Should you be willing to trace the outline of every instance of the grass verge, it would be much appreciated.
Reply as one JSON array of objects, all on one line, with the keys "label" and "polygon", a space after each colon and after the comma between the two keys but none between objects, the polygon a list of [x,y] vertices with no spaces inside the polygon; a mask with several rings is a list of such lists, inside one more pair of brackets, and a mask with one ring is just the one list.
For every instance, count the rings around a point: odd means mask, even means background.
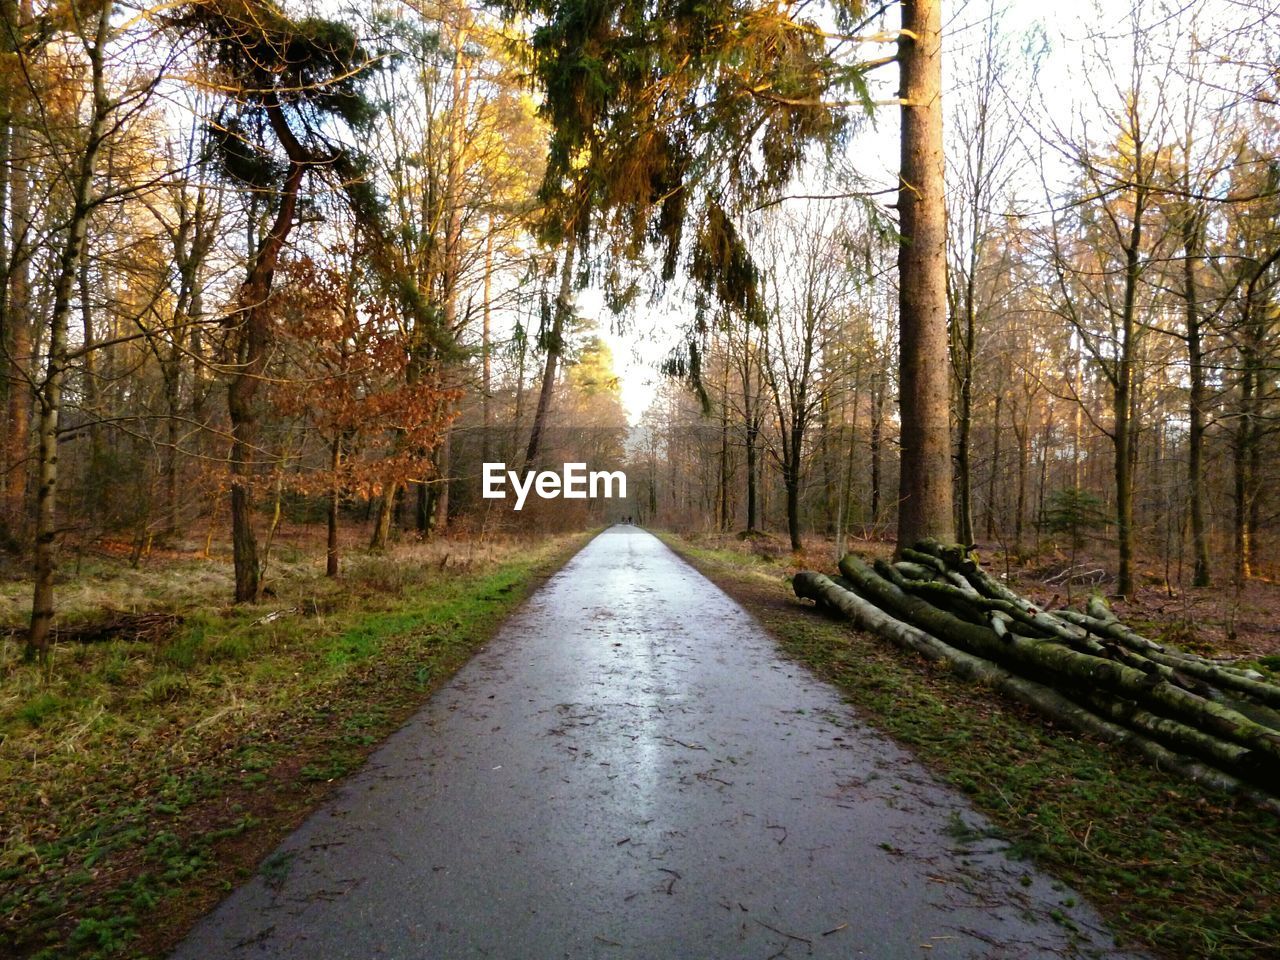
[{"label": "grass verge", "polygon": [[1026,709],[992,696],[990,691],[828,617],[790,595],[787,559],[755,556],[731,549],[706,549],[668,535],[665,541],[749,610],[790,655],[833,684],[873,723],[909,748],[943,780],[955,786],[998,825],[1018,856],[1027,856],[1086,895],[1112,925],[1120,939],[1168,957],[1249,960],[1274,957],[1280,938],[1280,822],[1273,815],[1213,794],[1147,766],[1121,751],[1056,727]]},{"label": "grass verge", "polygon": [[[120,637],[101,644],[60,644],[50,670],[18,664],[15,639],[2,644],[0,668],[0,955],[48,960],[161,956],[201,914],[255,870],[264,856],[479,647],[530,592],[585,544],[587,534],[492,549],[451,570],[450,559],[414,554],[358,560],[338,585],[313,575],[281,579],[272,602],[251,607],[199,608],[200,596],[182,595],[180,628],[159,642]],[[189,593],[208,566],[194,561],[165,569]],[[153,583],[149,600],[163,606],[166,590]],[[135,576],[126,570],[96,572],[106,580]]]}]

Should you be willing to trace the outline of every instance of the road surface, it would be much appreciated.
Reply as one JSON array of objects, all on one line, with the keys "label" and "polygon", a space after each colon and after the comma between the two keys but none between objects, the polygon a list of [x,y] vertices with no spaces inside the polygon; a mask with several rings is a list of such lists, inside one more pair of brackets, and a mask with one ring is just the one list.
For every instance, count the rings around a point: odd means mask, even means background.
[{"label": "road surface", "polygon": [[489,644],[268,860],[268,866],[206,918],[172,956],[178,960],[275,957],[293,960],[495,958],[851,958],[1014,958],[1118,955],[1096,914],[1076,894],[1005,853],[982,819],[801,667],[786,660],[748,614],[650,534],[622,525],[600,535],[532,597]]}]

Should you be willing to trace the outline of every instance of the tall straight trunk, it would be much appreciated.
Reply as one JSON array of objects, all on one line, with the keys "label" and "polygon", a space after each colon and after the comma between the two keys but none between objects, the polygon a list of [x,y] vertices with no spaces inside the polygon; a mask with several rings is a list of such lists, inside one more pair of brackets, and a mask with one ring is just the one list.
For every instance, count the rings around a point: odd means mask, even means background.
[{"label": "tall straight trunk", "polygon": [[882,375],[877,375],[872,385],[872,418],[870,428],[869,448],[870,458],[870,519],[873,524],[879,521],[882,496],[883,425],[884,419],[885,386]]},{"label": "tall straight trunk", "polygon": [[[456,341],[461,332],[457,315],[458,289],[461,266],[462,220],[462,180],[465,173],[465,142],[470,85],[464,54],[468,31],[466,26],[460,26],[454,38],[454,57],[451,78],[452,93],[446,178],[444,196],[446,231],[442,269],[443,319],[449,336]],[[448,527],[450,507],[451,477],[452,427],[446,423],[443,438],[435,452],[436,479],[431,530],[435,533],[444,533]]]},{"label": "tall straight trunk", "polygon": [[[830,398],[824,396],[820,409],[821,413],[818,427],[819,435],[819,454],[823,470],[823,515],[825,519],[825,530],[829,533],[835,533],[836,511],[835,495],[839,488],[838,475],[839,463],[832,464],[832,448]],[[835,442],[837,457],[839,452],[838,437]]]},{"label": "tall straight trunk", "polygon": [[[261,383],[270,341],[270,323],[267,313],[267,302],[280,256],[294,223],[298,195],[310,161],[294,158],[280,196],[280,205],[271,227],[258,248],[249,274],[238,295],[238,309],[225,320],[235,347],[235,371],[228,386],[228,408],[232,434],[231,457],[231,511],[236,603],[258,600],[261,572],[253,521],[253,481],[257,436],[257,413],[255,398]],[[278,103],[268,107],[280,125],[287,124]]]},{"label": "tall straight trunk", "polygon": [[658,508],[657,493],[656,464],[651,455],[649,463],[648,492],[648,514],[650,521],[656,520]]},{"label": "tall straight trunk", "polygon": [[1237,424],[1233,447],[1234,553],[1234,575],[1238,587],[1252,576],[1253,540],[1259,516],[1258,496],[1262,461],[1261,441],[1264,429],[1260,421],[1264,371],[1262,352],[1267,336],[1266,324],[1258,319],[1257,293],[1264,276],[1280,259],[1280,245],[1266,259],[1256,264],[1246,287],[1239,328],[1241,332],[1240,357],[1240,395]]},{"label": "tall straight trunk", "polygon": [[898,539],[900,549],[928,536],[948,543],[956,537],[953,510],[949,399],[945,214],[942,94],[941,0],[902,0],[902,31],[898,47],[902,101],[900,186],[898,198],[901,239],[898,256],[899,284],[901,456]]},{"label": "tall straight trunk", "polygon": [[339,572],[339,539],[338,535],[341,488],[339,477],[342,459],[342,440],[340,431],[335,433],[330,445],[330,470],[332,478],[329,493],[327,516],[326,577],[337,577]]},{"label": "tall straight trunk", "polygon": [[977,218],[975,214],[975,232],[964,292],[962,328],[958,332],[954,363],[958,374],[957,434],[955,470],[958,503],[956,504],[958,525],[957,534],[962,543],[971,545],[974,541],[972,491],[971,442],[973,413],[972,387],[976,329],[975,305],[976,291],[976,273],[979,261],[976,236]]},{"label": "tall straight trunk", "polygon": [[565,248],[562,262],[558,293],[553,311],[552,328],[549,333],[541,385],[522,473],[526,474],[535,469],[537,465],[557,375],[558,364],[563,348],[564,325],[570,311],[570,297],[572,290],[572,276],[576,247],[576,241],[571,232],[564,241]]},{"label": "tall straight trunk", "polygon": [[1236,584],[1240,586],[1252,576],[1251,563],[1252,541],[1250,525],[1249,492],[1250,485],[1249,468],[1251,461],[1249,445],[1252,434],[1252,399],[1253,391],[1251,371],[1246,369],[1242,378],[1240,408],[1233,446],[1233,565]]},{"label": "tall straight trunk", "polygon": [[1241,382],[1238,415],[1233,447],[1233,522],[1234,571],[1237,585],[1253,576],[1254,538],[1257,526],[1258,487],[1262,461],[1262,435],[1260,402],[1262,377],[1261,346],[1251,323],[1246,333],[1246,339],[1241,351]]},{"label": "tall straight trunk", "polygon": [[737,371],[741,389],[745,454],[746,510],[746,530],[750,532],[760,528],[759,468],[758,445],[761,420],[762,385],[757,380],[757,358],[752,348],[751,335],[752,328],[748,323],[745,327],[741,353],[737,362]]},{"label": "tall straight trunk", "polygon": [[111,105],[106,94],[104,58],[110,23],[110,4],[99,11],[94,38],[83,40],[90,63],[92,108],[84,148],[74,171],[72,207],[54,281],[45,375],[39,393],[39,481],[36,516],[33,599],[25,656],[29,659],[47,660],[54,605],[54,576],[57,568],[56,519],[58,472],[58,437],[63,398],[63,383],[68,361],[68,333],[73,289],[85,242],[89,217],[94,206],[93,185],[97,161],[106,133]]},{"label": "tall straight trunk", "polygon": [[784,463],[784,482],[788,531],[792,551],[798,551],[803,548],[800,519],[800,483],[802,464],[802,452],[803,426],[797,426],[794,430],[789,450]]},{"label": "tall straight trunk", "polygon": [[92,516],[105,517],[109,509],[109,485],[106,479],[102,432],[99,387],[91,290],[90,259],[87,240],[82,246],[79,259],[78,278],[84,356],[82,366],[84,405],[89,420],[88,431],[90,446],[88,481],[89,487],[86,507]]},{"label": "tall straight trunk", "polygon": [[768,513],[769,507],[769,478],[767,474],[769,462],[766,457],[759,465],[761,475],[757,482],[759,498],[760,530],[767,530],[769,521]]},{"label": "tall straight trunk", "polygon": [[170,371],[165,377],[166,410],[167,414],[166,433],[166,447],[164,463],[165,505],[164,532],[170,536],[176,535],[180,528],[181,498],[179,488],[179,460],[180,424],[179,415],[181,403],[177,358],[170,362]]},{"label": "tall straight trunk", "polygon": [[1211,580],[1203,498],[1203,452],[1205,436],[1205,412],[1206,390],[1199,300],[1195,265],[1200,253],[1201,230],[1198,215],[1193,213],[1186,216],[1183,228],[1184,250],[1183,272],[1186,319],[1186,341],[1189,369],[1189,418],[1187,471],[1189,509],[1194,563],[1193,586],[1209,587]]},{"label": "tall straight trunk", "polygon": [[1077,491],[1083,489],[1082,471],[1083,423],[1084,402],[1082,398],[1083,381],[1082,376],[1082,359],[1079,349],[1073,352],[1073,388],[1077,401],[1074,405],[1073,418],[1072,453],[1072,488]]},{"label": "tall straight trunk", "polygon": [[529,352],[527,330],[519,339],[515,391],[511,428],[504,436],[505,461],[510,462],[514,460],[520,444],[520,439],[523,429],[523,420],[525,404],[526,380],[525,374]]},{"label": "tall straight trunk", "polygon": [[722,532],[728,532],[730,528],[729,501],[729,418],[728,391],[728,367],[726,363],[723,371],[721,396],[720,441],[718,473],[718,529]]},{"label": "tall straight trunk", "polygon": [[494,237],[492,217],[490,217],[485,250],[485,265],[483,285],[482,330],[482,421],[483,425],[482,446],[482,462],[491,462],[493,451],[492,435],[493,429],[491,333],[491,304]]},{"label": "tall straight trunk", "polygon": [[1124,298],[1122,303],[1120,353],[1117,359],[1113,393],[1113,441],[1115,461],[1116,511],[1119,554],[1117,592],[1127,596],[1133,593],[1134,492],[1133,487],[1134,454],[1133,419],[1134,390],[1133,369],[1136,347],[1136,299],[1140,268],[1139,254],[1142,235],[1143,206],[1140,199],[1136,204],[1125,255],[1125,275]]},{"label": "tall straight trunk", "polygon": [[436,449],[434,459],[437,478],[430,528],[433,533],[444,533],[448,525],[450,497],[450,483],[452,440],[452,427],[447,424],[444,428],[443,436]]},{"label": "tall straight trunk", "polygon": [[[7,143],[9,163],[4,174],[8,195],[8,232],[5,252],[5,287],[0,293],[3,306],[6,394],[3,456],[0,460],[0,474],[3,478],[3,501],[0,505],[0,533],[15,544],[26,543],[29,528],[27,517],[30,429],[33,395],[31,380],[34,373],[33,322],[30,282],[30,242],[32,211],[28,163],[33,152],[32,138],[24,123],[24,111],[15,110]],[[30,19],[29,4],[24,3],[20,21],[16,4],[5,4],[6,26],[13,37],[21,36],[18,25]]]},{"label": "tall straight trunk", "polygon": [[[1262,528],[1262,482],[1264,474],[1263,465],[1264,450],[1263,441],[1265,432],[1263,404],[1264,400],[1264,386],[1268,377],[1260,366],[1255,376],[1254,414],[1251,418],[1252,427],[1249,444],[1249,482],[1247,490],[1247,497],[1249,516],[1249,528],[1256,543],[1257,532]],[[1254,558],[1250,555],[1251,566]]]},{"label": "tall straight trunk", "polygon": [[26,542],[26,533],[29,529],[26,517],[29,473],[30,426],[33,395],[27,371],[33,360],[32,328],[27,267],[24,262],[15,264],[10,277],[7,317],[7,358],[6,432],[4,438],[3,472],[5,480],[3,496],[3,524],[9,539],[19,543]]},{"label": "tall straight trunk", "polygon": [[1040,539],[1043,528],[1043,519],[1045,515],[1045,508],[1048,489],[1048,454],[1052,431],[1052,407],[1046,416],[1042,428],[1039,446],[1039,464],[1036,500],[1037,533],[1036,542],[1036,551],[1039,551],[1041,543]]},{"label": "tall straight trunk", "polygon": [[[10,358],[9,284],[10,266],[9,218],[10,210],[10,174],[13,168],[12,159],[13,129],[12,123],[13,105],[6,102],[0,116],[0,358]],[[9,519],[5,510],[7,486],[7,459],[9,424],[7,418],[0,428],[0,551],[16,544],[9,532]],[[12,381],[11,371],[8,359],[0,359],[0,408],[8,412],[8,400],[16,385]],[[0,24],[7,25],[8,19],[3,19]]]},{"label": "tall straight trunk", "polygon": [[988,480],[985,515],[985,535],[988,542],[995,539],[995,514],[997,479],[1000,470],[1001,452],[1001,441],[1000,420],[1003,397],[1001,393],[997,392],[995,398],[993,424],[993,443],[992,462]]},{"label": "tall straight trunk", "polygon": [[1030,464],[1029,435],[1030,431],[1029,424],[1025,421],[1020,425],[1015,421],[1014,430],[1018,451],[1016,502],[1014,516],[1014,543],[1015,553],[1021,554],[1023,541],[1024,521],[1026,510],[1027,493]]},{"label": "tall straight trunk", "polygon": [[206,374],[205,346],[201,328],[203,319],[203,291],[198,283],[193,289],[189,314],[190,326],[190,334],[187,341],[187,347],[193,360],[191,375],[191,405],[192,417],[199,425],[204,426],[208,412],[208,380]]}]

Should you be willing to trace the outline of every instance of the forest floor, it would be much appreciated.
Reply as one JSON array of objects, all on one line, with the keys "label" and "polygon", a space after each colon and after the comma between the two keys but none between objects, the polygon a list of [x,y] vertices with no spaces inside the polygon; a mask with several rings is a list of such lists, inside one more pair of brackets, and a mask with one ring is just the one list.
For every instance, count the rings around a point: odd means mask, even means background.
[{"label": "forest floor", "polygon": [[0,581],[0,956],[78,959],[161,955],[187,927],[244,878],[378,743],[399,726],[488,639],[522,599],[584,544],[588,534],[479,543],[446,541],[398,546],[378,557],[352,552],[338,581],[323,578],[323,544],[311,530],[276,543],[266,600],[256,605],[232,606],[230,565],[226,557],[204,558],[204,543],[153,553],[134,569],[125,549],[99,548],[67,559],[58,589],[60,639],[47,669],[21,663],[20,630],[29,604],[29,581]]},{"label": "forest floor", "polygon": [[[1167,957],[1271,958],[1280,935],[1280,821],[1276,817],[1148,767],[1123,752],[1052,725],[1021,706],[992,697],[987,690],[832,619],[792,596],[787,578],[799,569],[834,570],[834,544],[817,542],[797,557],[781,539],[664,536],[664,540],[750,611],[789,653],[831,682],[875,725],[890,734],[991,818],[1017,850],[1084,893],[1121,934]],[[1161,583],[1147,583],[1132,603],[1115,605],[1118,612],[1153,635],[1204,651],[1221,649],[1271,668],[1277,667],[1276,611],[1280,611],[1280,586],[1258,583],[1238,598],[1219,590],[1171,598]],[[1043,602],[1065,589],[1042,578],[1060,573],[1063,563],[1048,563],[1008,572],[1017,589]],[[866,543],[860,552],[889,556],[891,543]],[[1072,590],[1081,600],[1089,591],[1077,585]]]}]

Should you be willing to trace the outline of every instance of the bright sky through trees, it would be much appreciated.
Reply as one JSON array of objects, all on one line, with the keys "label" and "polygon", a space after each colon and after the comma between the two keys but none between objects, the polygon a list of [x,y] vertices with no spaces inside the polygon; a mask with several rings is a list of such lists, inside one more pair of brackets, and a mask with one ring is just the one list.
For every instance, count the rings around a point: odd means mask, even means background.
[{"label": "bright sky through trees", "polygon": [[[1077,128],[1096,129],[1098,101],[1089,83],[1104,83],[1103,58],[1116,76],[1126,76],[1132,51],[1127,44],[1128,4],[1094,2],[1054,6],[1035,0],[952,0],[944,6],[946,97],[954,97],[962,90],[964,66],[980,45],[987,21],[992,17],[1013,48],[1038,62],[1037,82],[1007,91],[1014,111],[1026,121],[1021,149],[1024,161],[1018,188],[1020,210],[1032,216],[1045,214],[1045,189],[1058,190],[1071,174],[1070,165],[1053,147],[1044,145],[1056,132]],[[589,289],[579,293],[577,302],[584,316],[599,318],[601,334],[612,348],[628,415],[634,425],[654,398],[663,376],[657,370],[687,325],[691,306],[674,290],[657,305],[638,304],[633,317],[620,324],[611,322],[599,291]],[[870,123],[853,137],[845,152],[847,168],[866,181],[865,190],[889,190],[895,182],[898,157],[898,111],[881,106]],[[1234,0],[1169,4],[1167,25],[1174,30],[1175,11],[1195,10],[1203,43],[1212,40],[1226,23],[1240,23],[1244,5]],[[792,188],[790,194],[834,194],[846,189],[833,176],[810,175],[809,185]],[[1156,41],[1156,48],[1179,44],[1170,55],[1185,62],[1190,46],[1187,36],[1170,35]],[[892,71],[882,71],[877,97],[892,98],[897,79]],[[1223,83],[1238,70],[1234,64],[1220,64]],[[949,154],[956,146],[949,115],[947,135]],[[1142,25],[1159,32],[1160,18],[1152,16]],[[1047,182],[1041,183],[1041,164]]]}]

